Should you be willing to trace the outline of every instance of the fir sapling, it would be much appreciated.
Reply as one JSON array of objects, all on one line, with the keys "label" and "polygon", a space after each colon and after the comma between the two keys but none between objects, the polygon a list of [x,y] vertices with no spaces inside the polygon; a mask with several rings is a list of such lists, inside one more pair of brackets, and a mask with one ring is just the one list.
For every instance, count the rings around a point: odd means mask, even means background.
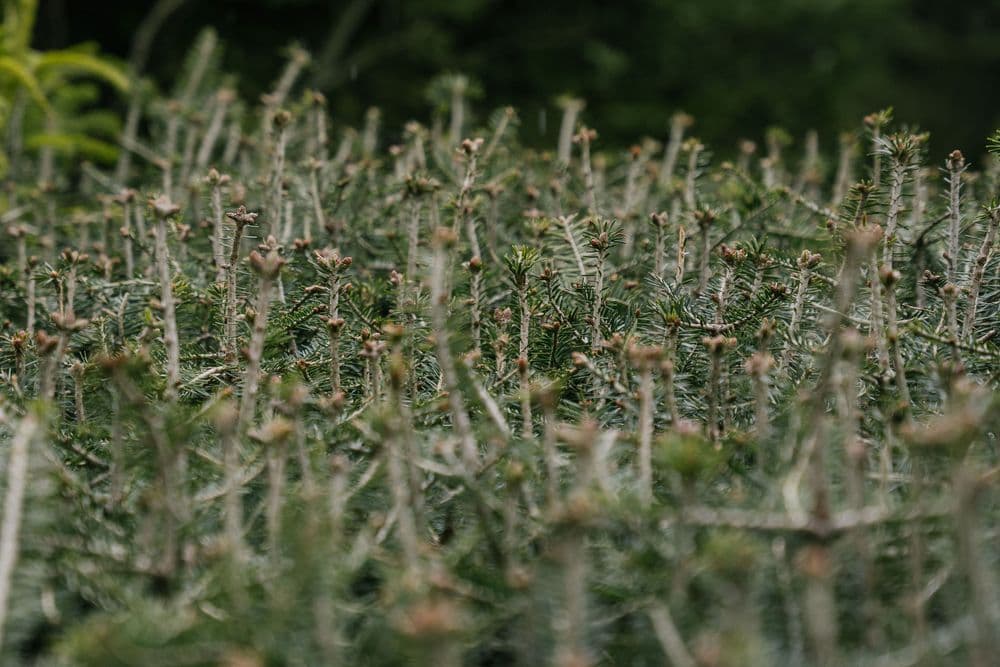
[{"label": "fir sapling", "polygon": [[[926,140],[879,112],[835,140],[810,132],[794,157],[783,129],[717,149],[726,161],[711,165],[707,145],[685,138],[692,119],[676,113],[665,145],[637,137],[630,149],[579,124],[583,100],[560,99],[563,122],[551,152],[534,150],[509,106],[481,114],[469,79],[444,76],[430,89],[436,106],[427,117],[396,128],[397,109],[357,113],[360,129],[347,128],[351,107],[299,88],[309,55],[292,49],[280,79],[258,105],[230,89],[210,35],[196,45],[169,97],[145,87],[130,102],[121,144],[129,158],[106,168],[24,140],[47,120],[15,98],[7,138],[12,146],[0,260],[0,424],[4,500],[0,544],[0,662],[263,664],[269,660],[311,664],[659,664],[695,665],[990,664],[997,616],[995,521],[997,394],[996,167],[971,165],[953,152],[945,173],[920,167]],[[256,239],[259,207],[270,227]]]}]

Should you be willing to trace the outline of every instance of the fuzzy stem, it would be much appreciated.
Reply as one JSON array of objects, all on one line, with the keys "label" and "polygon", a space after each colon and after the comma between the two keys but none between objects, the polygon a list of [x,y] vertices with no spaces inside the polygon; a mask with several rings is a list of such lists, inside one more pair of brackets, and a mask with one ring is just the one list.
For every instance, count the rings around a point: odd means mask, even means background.
[{"label": "fuzzy stem", "polygon": [[[897,285],[893,282],[885,284],[886,294],[887,340],[891,348],[895,377],[894,381],[897,387],[901,400],[908,408],[912,406],[912,402],[906,377],[905,364],[902,354],[902,346],[899,339],[900,334],[897,319],[897,312],[898,308],[896,295]],[[898,272],[889,272],[888,276],[899,276]]]},{"label": "fuzzy stem", "polygon": [[643,507],[648,509],[652,502],[652,446],[653,424],[653,388],[651,364],[649,360],[643,360],[640,371],[638,428],[639,434],[638,464],[639,468],[639,489],[640,501]]},{"label": "fuzzy stem", "polygon": [[688,211],[694,211],[697,205],[697,194],[696,181],[698,174],[698,161],[702,145],[695,140],[691,140],[688,158],[687,168],[684,185],[683,198],[685,206]]},{"label": "fuzzy stem", "polygon": [[557,159],[560,165],[568,165],[570,161],[571,157],[573,133],[579,113],[583,107],[583,101],[572,99],[567,101],[564,105],[560,128],[557,152]]},{"label": "fuzzy stem", "polygon": [[994,663],[997,653],[996,624],[991,611],[995,597],[995,583],[987,562],[978,545],[978,536],[981,532],[978,522],[976,503],[978,481],[975,474],[963,462],[954,474],[953,489],[958,498],[956,506],[955,519],[960,564],[968,581],[971,611],[975,628],[970,665],[974,667],[985,667]]},{"label": "fuzzy stem", "polygon": [[331,282],[329,288],[329,311],[330,322],[329,326],[330,372],[331,394],[336,395],[341,392],[341,377],[340,338],[342,326],[339,314],[339,303],[341,288],[339,273],[334,273],[331,277]]},{"label": "fuzzy stem", "polygon": [[161,288],[161,301],[163,310],[164,328],[163,340],[167,353],[166,378],[167,383],[164,395],[170,400],[175,399],[180,375],[180,369],[179,342],[172,286],[172,280],[169,264],[170,260],[167,242],[167,234],[166,217],[158,215],[155,230],[156,259],[158,275]]},{"label": "fuzzy stem", "polygon": [[246,223],[240,220],[234,220],[235,224],[228,263],[225,267],[226,275],[226,293],[224,305],[224,324],[223,347],[224,357],[228,363],[236,360],[237,331],[236,314],[237,302],[236,296],[237,290],[237,269],[240,252],[240,247],[243,231]]},{"label": "fuzzy stem", "polygon": [[871,320],[869,324],[869,333],[875,342],[881,378],[885,377],[889,367],[889,354],[884,323],[883,302],[881,291],[881,283],[876,258],[873,251],[868,260],[871,312]]},{"label": "fuzzy stem", "polygon": [[279,546],[281,534],[281,515],[286,479],[285,470],[287,459],[287,444],[283,438],[277,442],[267,444],[268,491],[266,505],[266,517],[268,552],[272,560],[276,560],[279,553]]},{"label": "fuzzy stem", "polygon": [[957,275],[959,261],[961,218],[961,179],[966,167],[964,158],[959,151],[953,151],[947,160],[949,193],[948,219],[949,219],[947,250],[945,257],[947,268],[947,281],[958,286],[959,282]]},{"label": "fuzzy stem", "polygon": [[256,407],[256,402],[260,378],[260,370],[266,333],[267,322],[274,288],[274,278],[263,273],[260,278],[252,332],[247,354],[247,365],[240,404],[238,423],[238,432],[243,433],[252,421]]},{"label": "fuzzy stem", "polygon": [[[322,196],[320,191],[318,174],[319,167],[310,169],[310,195],[313,206],[314,218],[317,229],[321,231],[326,228],[326,222],[322,204]],[[307,228],[304,238],[308,241],[310,236]],[[336,246],[338,239],[332,239],[332,243]]]},{"label": "fuzzy stem", "polygon": [[580,280],[585,283],[587,274],[584,261],[578,245],[574,236],[571,225],[574,216],[560,216],[558,219],[563,229],[564,235],[572,251],[579,273]]},{"label": "fuzzy stem", "polygon": [[431,313],[435,336],[435,347],[444,385],[448,393],[448,402],[452,414],[453,426],[460,441],[462,457],[466,474],[471,474],[479,468],[479,458],[478,447],[473,435],[469,416],[464,406],[455,366],[448,340],[448,324],[446,284],[450,266],[450,232],[445,229],[438,229],[435,236],[433,265],[431,275]]},{"label": "fuzzy stem", "polygon": [[583,172],[585,187],[588,212],[591,215],[598,215],[597,206],[594,174],[592,166],[590,145],[591,137],[591,131],[583,127],[579,133],[581,149],[581,167]]},{"label": "fuzzy stem", "polygon": [[988,211],[987,231],[974,264],[973,272],[968,289],[968,298],[962,330],[962,340],[967,339],[975,330],[978,302],[985,268],[991,256],[994,245],[996,241],[1000,224],[1000,207],[991,207]]},{"label": "fuzzy stem", "polygon": [[909,166],[906,160],[893,159],[892,178],[890,189],[889,205],[886,217],[886,226],[884,238],[882,263],[891,270],[893,263],[893,251],[897,241],[896,232],[902,201],[902,191],[906,172]]},{"label": "fuzzy stem", "polygon": [[664,156],[660,170],[660,185],[664,187],[670,184],[672,180],[683,141],[683,137],[685,129],[688,123],[688,117],[684,114],[677,113],[673,117],[671,123],[669,138],[664,152]]},{"label": "fuzzy stem", "polygon": [[5,623],[8,611],[13,574],[20,547],[20,535],[24,500],[28,482],[30,447],[42,428],[38,418],[29,413],[21,421],[10,444],[10,454],[6,465],[7,471],[6,490],[2,522],[0,526],[0,648],[3,643]]},{"label": "fuzzy stem", "polygon": [[592,308],[591,343],[591,347],[594,352],[600,350],[603,340],[601,329],[602,327],[602,320],[601,313],[603,305],[603,295],[604,283],[605,263],[607,256],[607,248],[598,250],[597,257],[594,285],[593,284],[594,295]]},{"label": "fuzzy stem", "polygon": [[222,89],[215,94],[215,107],[196,157],[196,167],[200,170],[205,168],[208,164],[217,141],[223,127],[228,108],[234,97],[233,91]]},{"label": "fuzzy stem", "polygon": [[287,125],[280,123],[273,157],[274,161],[271,184],[272,192],[271,210],[270,219],[276,230],[282,216],[283,211],[284,181],[284,169],[287,140]]},{"label": "fuzzy stem", "polygon": [[530,370],[529,353],[529,341],[531,312],[528,301],[527,280],[524,276],[518,283],[517,288],[520,313],[519,352],[518,365],[520,382],[522,429],[522,434],[527,440],[533,436],[530,392],[528,382]]}]

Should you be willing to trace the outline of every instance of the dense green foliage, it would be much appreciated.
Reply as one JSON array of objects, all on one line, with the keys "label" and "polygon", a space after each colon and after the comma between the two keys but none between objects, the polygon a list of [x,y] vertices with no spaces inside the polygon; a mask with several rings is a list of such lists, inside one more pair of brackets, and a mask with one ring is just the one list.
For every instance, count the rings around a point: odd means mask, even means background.
[{"label": "dense green foliage", "polygon": [[597,153],[603,138],[578,122],[579,100],[563,97],[560,138],[542,153],[523,146],[514,108],[474,116],[468,78],[445,74],[430,87],[441,114],[388,132],[374,108],[358,130],[331,131],[325,97],[298,86],[308,55],[294,51],[277,85],[259,103],[236,96],[217,66],[215,37],[207,33],[191,53],[170,101],[133,86],[131,108],[144,122],[126,123],[118,164],[86,165],[45,145],[21,152],[2,205],[0,259],[0,648],[3,665],[561,665],[989,665],[996,654],[1000,395],[997,390],[1000,350],[999,165],[994,158],[972,170],[961,153],[929,154],[927,138],[898,127],[889,111],[873,114],[824,161],[815,134],[793,155],[781,130],[744,145],[734,162],[718,162],[691,133],[691,117],[675,114],[668,141]]}]

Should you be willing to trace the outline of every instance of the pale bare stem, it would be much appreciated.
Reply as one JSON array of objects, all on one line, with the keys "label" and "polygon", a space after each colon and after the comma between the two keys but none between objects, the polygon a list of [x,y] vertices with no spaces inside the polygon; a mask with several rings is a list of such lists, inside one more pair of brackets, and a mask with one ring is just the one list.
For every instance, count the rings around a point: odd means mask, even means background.
[{"label": "pale bare stem", "polygon": [[696,667],[697,664],[685,645],[682,637],[675,624],[667,606],[657,601],[647,611],[656,636],[664,653],[669,659],[673,667]]},{"label": "pale bare stem", "polygon": [[708,407],[706,425],[706,434],[713,443],[718,442],[722,432],[720,425],[723,410],[722,399],[722,383],[723,363],[725,352],[736,345],[736,339],[719,335],[703,338],[702,343],[707,349],[710,357],[710,368],[708,380],[705,390],[705,394],[708,400]]},{"label": "pale bare stem", "polygon": [[341,392],[341,373],[340,340],[342,330],[346,323],[339,313],[340,298],[343,288],[341,276],[344,271],[352,265],[353,261],[352,257],[341,257],[335,250],[326,249],[316,251],[315,258],[318,265],[327,273],[329,281],[328,292],[329,297],[326,324],[329,335],[330,363],[330,375],[331,395],[337,397]]},{"label": "pale bare stem", "polygon": [[135,265],[133,243],[133,233],[131,225],[131,207],[136,198],[137,193],[133,190],[124,190],[116,197],[116,201],[122,206],[122,225],[119,230],[120,235],[123,241],[123,249],[126,279],[132,279],[135,274]]},{"label": "pale bare stem", "polygon": [[170,401],[176,398],[180,375],[180,350],[172,286],[172,278],[170,268],[170,258],[167,239],[167,219],[179,211],[179,207],[164,195],[150,202],[156,215],[155,235],[157,268],[161,291],[161,301],[163,312],[164,331],[163,338],[167,353],[165,395]]},{"label": "pale bare stem", "polygon": [[456,228],[459,218],[464,220],[466,232],[472,253],[473,259],[481,259],[481,252],[476,227],[474,211],[471,205],[467,203],[468,196],[474,186],[477,173],[477,158],[483,144],[483,138],[463,140],[459,149],[466,159],[466,169],[459,193],[456,208]]},{"label": "pale bare stem", "polygon": [[198,170],[203,170],[208,164],[222,130],[227,112],[229,107],[235,99],[235,94],[233,90],[222,88],[215,94],[215,104],[209,123],[198,150],[195,165]]},{"label": "pale bare stem", "polygon": [[589,659],[585,641],[587,616],[586,593],[586,579],[588,567],[585,551],[585,541],[583,532],[578,529],[573,536],[566,538],[565,544],[561,545],[560,554],[564,568],[563,583],[564,607],[560,630],[561,641],[556,654],[556,664],[560,667],[577,667],[591,664]]},{"label": "pale bare stem", "polygon": [[[309,170],[309,177],[310,195],[313,206],[313,216],[317,230],[321,231],[326,228],[326,219],[323,211],[322,198],[319,183],[319,174],[325,163],[319,160],[311,160],[306,163]],[[303,231],[303,238],[306,240],[311,240],[311,230],[308,225]],[[333,239],[332,241],[335,245],[338,239]]]},{"label": "pale bare stem", "polygon": [[[915,644],[919,647],[924,647],[927,641],[928,631],[928,621],[926,611],[926,598],[924,590],[926,547],[924,540],[923,526],[918,522],[913,522],[909,527],[908,543],[909,547],[910,582],[908,594],[914,626]],[[914,462],[912,491],[914,511],[920,513],[924,508],[924,494],[927,480],[924,466],[919,462]]]},{"label": "pale bare stem", "polygon": [[[716,297],[716,309],[714,317],[715,324],[720,326],[724,323],[729,294],[730,289],[733,281],[733,271],[731,266],[727,264],[723,271]],[[723,244],[723,252],[734,252]],[[745,251],[741,249],[735,252],[741,253],[745,259]]]},{"label": "pale bare stem", "polygon": [[289,59],[274,90],[271,94],[271,102],[274,108],[280,107],[285,101],[293,86],[303,70],[310,61],[310,56],[305,50],[298,47],[292,47]]},{"label": "pale bare stem", "polygon": [[510,308],[498,309],[493,312],[493,319],[497,326],[497,336],[494,341],[493,345],[496,365],[495,374],[497,378],[502,378],[506,377],[506,350],[510,342],[510,337],[508,331],[509,326],[513,316]]},{"label": "pale bare stem", "polygon": [[123,497],[125,485],[125,452],[124,433],[122,421],[121,399],[118,392],[109,387],[111,403],[110,453],[111,457],[109,473],[110,481],[110,501],[113,507],[119,505]]},{"label": "pale bare stem", "polygon": [[789,326],[781,359],[778,365],[778,371],[782,374],[787,373],[787,367],[791,359],[793,340],[798,337],[807,292],[814,268],[819,264],[822,258],[820,254],[804,250],[797,261],[799,272],[799,279],[795,299],[793,303]]},{"label": "pale bare stem", "polygon": [[674,366],[675,368],[678,335],[679,319],[673,316],[666,324],[667,332],[664,347],[664,359],[660,367],[664,388],[664,404],[672,426],[677,424],[679,416],[676,399]]},{"label": "pale bare stem", "polygon": [[798,566],[805,576],[805,585],[803,595],[803,613],[805,617],[806,629],[812,644],[813,663],[818,667],[834,667],[840,664],[837,647],[838,628],[836,602],[833,583],[834,575],[832,558],[829,547],[821,543],[810,543],[797,554]]},{"label": "pale bare stem", "polygon": [[[885,378],[889,368],[889,354],[885,328],[885,321],[880,276],[874,251],[868,258],[868,281],[870,289],[871,319],[869,326],[869,334],[874,339],[875,343],[881,378]],[[881,238],[883,229],[878,225],[873,225],[871,230]]]},{"label": "pale bare stem", "polygon": [[546,506],[550,511],[554,511],[559,501],[559,483],[560,479],[559,464],[559,455],[557,441],[557,427],[556,406],[558,397],[554,386],[550,385],[541,388],[539,392],[539,399],[543,412],[543,424],[544,428],[542,438],[544,461],[546,469]]},{"label": "pale bare stem", "polygon": [[661,187],[667,187],[673,179],[677,161],[683,143],[684,131],[693,124],[693,118],[689,115],[682,112],[678,112],[672,115],[669,135],[660,169],[659,179]]},{"label": "pale bare stem", "polygon": [[558,667],[585,667],[591,664],[586,638],[588,637],[587,582],[589,571],[585,526],[582,522],[586,520],[589,503],[590,485],[592,481],[594,450],[597,445],[597,429],[595,424],[587,423],[580,427],[560,430],[562,437],[577,453],[576,481],[559,519],[564,533],[553,546],[557,561],[563,568],[561,610],[553,622],[556,636],[555,663]]},{"label": "pale bare stem", "polygon": [[21,279],[27,279],[28,267],[28,261],[26,247],[26,242],[27,228],[22,225],[14,225],[8,228],[7,233],[11,236],[15,238],[17,248],[16,255],[17,253],[16,276]]},{"label": "pale bare stem", "polygon": [[[367,158],[373,155],[378,143],[380,123],[381,119],[381,111],[375,107],[371,107],[366,111],[365,120],[361,138],[362,150],[362,155]],[[453,145],[458,143],[459,139],[457,136],[452,143]]]},{"label": "pale bare stem", "polygon": [[771,430],[770,423],[770,411],[769,382],[768,373],[775,360],[765,351],[760,351],[753,354],[745,363],[745,370],[752,379],[753,385],[755,416],[754,432],[758,443],[764,443],[769,439]]},{"label": "pale bare stem", "polygon": [[676,286],[680,286],[683,282],[685,272],[686,256],[686,231],[683,225],[678,225],[677,251],[675,272],[674,281]]},{"label": "pale bare stem", "polygon": [[205,180],[211,187],[211,202],[213,226],[212,235],[213,260],[216,268],[216,282],[223,282],[225,278],[223,237],[224,229],[224,214],[222,198],[222,187],[229,183],[230,179],[228,175],[221,174],[213,168],[209,172]]},{"label": "pale bare stem", "polygon": [[959,350],[959,331],[957,317],[957,301],[960,291],[956,284],[949,282],[942,286],[939,290],[943,305],[945,318],[945,323],[948,335],[948,339],[952,349],[952,354],[953,358],[956,363],[961,363],[961,356]]},{"label": "pale bare stem", "polygon": [[906,175],[909,170],[916,151],[915,143],[912,137],[906,134],[897,134],[887,139],[884,147],[879,148],[888,154],[891,160],[891,180],[888,210],[886,214],[886,225],[884,239],[882,263],[891,270],[893,265],[893,251],[896,245],[898,220],[901,209],[903,188]]},{"label": "pale bare stem", "polygon": [[897,387],[901,401],[908,409],[912,404],[905,369],[905,364],[902,354],[902,347],[899,339],[900,335],[897,318],[898,307],[896,293],[901,276],[900,272],[884,267],[879,277],[886,291],[887,340],[891,348],[895,377],[894,381]]},{"label": "pale bare stem", "polygon": [[573,138],[574,143],[578,143],[581,148],[581,167],[584,179],[587,206],[589,215],[598,215],[594,174],[591,157],[591,143],[596,140],[597,135],[596,131],[582,126],[580,130]]},{"label": "pale bare stem", "polygon": [[26,330],[29,336],[33,336],[35,332],[36,308],[36,279],[34,270],[37,260],[30,258],[26,272]]},{"label": "pale bare stem", "polygon": [[393,325],[385,331],[396,343],[390,363],[389,404],[385,418],[384,435],[388,472],[397,521],[398,533],[408,573],[415,576],[419,569],[419,545],[416,512],[420,504],[419,500],[420,478],[413,461],[414,448],[408,414],[402,399],[402,393],[406,378],[405,362],[399,344],[403,334],[403,328]]},{"label": "pale bare stem", "polygon": [[659,212],[655,212],[650,215],[650,220],[654,226],[655,232],[654,269],[654,275],[659,278],[663,278],[665,269],[666,259],[665,254],[666,234],[667,224],[670,216],[664,211]]},{"label": "pale bare stem", "polygon": [[242,136],[241,121],[239,114],[234,114],[230,122],[228,130],[221,160],[222,164],[227,165],[232,165],[237,158],[241,145]]},{"label": "pale bare stem", "polygon": [[230,363],[236,360],[237,332],[236,310],[237,306],[237,275],[241,241],[244,228],[248,225],[254,224],[258,214],[249,212],[241,205],[235,212],[231,211],[226,214],[234,223],[233,237],[228,264],[226,266],[226,293],[224,305],[224,324],[223,351],[225,360]]},{"label": "pale bare stem", "polygon": [[947,250],[945,254],[947,269],[947,281],[955,285],[959,285],[958,270],[960,259],[961,203],[961,178],[967,167],[964,157],[960,151],[956,150],[951,153],[946,161],[948,172],[949,197],[948,214],[948,233]]},{"label": "pale bare stem", "polygon": [[351,464],[349,459],[340,453],[330,457],[330,478],[328,496],[328,510],[330,525],[330,535],[335,549],[341,544],[343,537],[343,525],[345,516],[346,504],[350,494],[348,489]]},{"label": "pale bare stem", "polygon": [[605,266],[610,246],[610,240],[607,232],[603,231],[591,240],[590,244],[596,252],[597,257],[593,288],[594,294],[591,315],[591,351],[599,351],[603,343],[602,326],[602,316]]},{"label": "pale bare stem", "polygon": [[457,240],[454,234],[448,228],[439,228],[435,231],[433,264],[431,274],[431,313],[434,330],[435,348],[444,386],[448,393],[448,402],[452,415],[453,427],[460,441],[462,458],[466,474],[472,475],[479,467],[479,456],[478,447],[472,432],[470,419],[463,402],[454,361],[452,357],[448,339],[448,307],[446,292],[447,273],[450,273],[451,249]]},{"label": "pale bare stem", "polygon": [[[413,285],[414,300],[420,289],[417,279],[417,261],[420,239],[420,221],[421,203],[419,197],[413,196],[410,202],[410,210],[408,226],[408,244],[405,280]],[[401,290],[401,300],[406,291]]]},{"label": "pale bare stem", "polygon": [[50,336],[45,332],[40,330],[35,333],[35,342],[42,365],[42,370],[38,379],[38,397],[49,402],[54,398],[58,380],[58,373],[61,368],[70,333],[74,330],[82,329],[89,323],[85,320],[69,320],[57,314],[52,318],[60,330],[58,336]]},{"label": "pale bare stem", "polygon": [[176,156],[177,142],[182,117],[183,107],[182,103],[176,100],[168,100],[166,104],[167,122],[162,158],[157,160],[161,169],[163,194],[169,198],[173,193],[173,169]]},{"label": "pale bare stem", "polygon": [[579,114],[585,106],[583,100],[567,97],[558,100],[563,112],[561,121],[557,151],[557,160],[560,165],[566,166],[570,164],[574,131]]},{"label": "pale bare stem", "polygon": [[284,417],[276,417],[259,429],[250,431],[250,437],[261,444],[265,450],[268,481],[268,488],[266,502],[266,521],[268,554],[274,562],[278,557],[281,534],[281,515],[286,481],[287,441],[295,428]]},{"label": "pale bare stem", "polygon": [[38,417],[30,413],[21,419],[10,443],[9,454],[6,463],[6,491],[3,508],[2,524],[0,524],[0,649],[3,645],[5,624],[8,613],[13,573],[19,555],[22,515],[26,491],[28,487],[30,450],[32,443],[36,441],[42,431],[42,425]]},{"label": "pale bare stem", "polygon": [[562,227],[565,238],[572,251],[579,273],[580,280],[584,283],[586,283],[587,273],[584,261],[571,227],[575,215],[564,215],[557,218]]},{"label": "pale bare stem", "polygon": [[[847,474],[845,478],[847,501],[851,508],[860,512],[865,506],[865,464],[867,457],[864,443],[859,432],[860,422],[858,391],[858,367],[866,344],[855,328],[847,328],[840,334],[843,357],[838,363],[838,410],[842,432],[842,446],[845,459]],[[875,566],[868,528],[859,526],[848,534],[859,557],[858,566],[864,594],[864,602],[861,610],[865,618],[869,645],[876,646],[881,643],[881,635],[879,607],[875,594]]]},{"label": "pale bare stem", "polygon": [[62,254],[63,258],[70,263],[70,267],[66,274],[65,287],[65,297],[62,314],[69,321],[75,320],[75,298],[78,282],[77,276],[78,272],[78,264],[89,259],[88,254],[82,254],[77,251],[66,249]]},{"label": "pale bare stem", "polygon": [[280,110],[273,115],[273,124],[277,134],[276,144],[274,150],[271,183],[272,194],[270,216],[270,223],[275,225],[273,233],[277,233],[277,226],[282,218],[284,190],[284,170],[288,133],[288,127],[292,120],[290,112]]},{"label": "pale bare stem", "polygon": [[652,369],[661,356],[661,350],[656,347],[633,347],[629,351],[632,362],[639,370],[640,375],[639,390],[639,398],[638,435],[639,441],[637,463],[638,461],[639,495],[642,506],[647,509],[651,506],[653,497],[652,488],[652,448],[653,426],[653,390]]},{"label": "pale bare stem", "polygon": [[82,425],[87,421],[84,402],[83,378],[86,368],[82,362],[76,361],[70,366],[70,373],[74,382],[74,398],[75,414],[77,423]]},{"label": "pale bare stem", "polygon": [[968,301],[965,311],[962,332],[962,340],[968,339],[975,329],[978,304],[985,268],[992,254],[1000,225],[1000,205],[992,204],[986,208],[987,218],[987,230],[979,251],[974,263],[973,270],[968,289]]},{"label": "pale bare stem", "polygon": [[852,166],[857,144],[855,136],[851,133],[842,133],[840,139],[840,149],[833,193],[830,203],[831,208],[838,209],[843,203],[853,180]]},{"label": "pale bare stem", "polygon": [[816,199],[816,186],[820,179],[818,133],[814,130],[809,130],[806,135],[804,156],[801,165],[800,171],[793,187],[793,192],[804,194],[812,199]]},{"label": "pale bare stem", "polygon": [[477,256],[473,256],[467,264],[469,270],[471,274],[470,290],[471,327],[473,347],[473,353],[478,355],[481,351],[482,303],[482,262],[481,258]]},{"label": "pale bare stem", "polygon": [[979,483],[977,476],[967,463],[959,463],[953,477],[952,488],[958,499],[955,515],[955,523],[961,566],[967,579],[970,598],[970,605],[975,628],[970,665],[974,667],[986,667],[993,665],[1000,649],[997,645],[996,632],[997,626],[993,611],[996,598],[996,587],[995,576],[988,566],[989,559],[983,555],[978,543],[983,529],[978,519],[977,502]]},{"label": "pale bare stem", "polygon": [[469,83],[465,76],[458,75],[453,78],[451,85],[450,119],[449,130],[449,140],[451,145],[458,144],[462,135],[462,131],[465,124],[465,97]]},{"label": "pale bare stem", "polygon": [[244,556],[243,534],[242,467],[240,451],[240,437],[238,419],[238,408],[230,399],[219,404],[212,416],[215,427],[220,436],[223,451],[224,487],[223,523],[227,548],[234,561],[238,563]]},{"label": "pale bare stem", "polygon": [[516,116],[516,110],[512,107],[508,106],[503,109],[502,115],[483,153],[482,159],[484,163],[487,163],[502,139],[510,123]]},{"label": "pale bare stem", "polygon": [[527,293],[527,276],[523,275],[517,286],[520,316],[519,357],[517,361],[520,381],[522,428],[522,436],[528,440],[533,436],[532,426],[531,399],[528,383],[529,379],[530,367],[528,355],[531,313]]},{"label": "pale bare stem", "polygon": [[[711,275],[710,268],[710,255],[711,249],[710,228],[716,217],[715,212],[707,208],[693,212],[694,219],[698,225],[700,233],[699,272],[699,280],[697,292],[701,294],[706,288]],[[683,248],[683,239],[679,243],[679,248]],[[680,249],[678,262],[680,267]]]},{"label": "pale bare stem", "polygon": [[244,434],[252,422],[256,409],[261,367],[268,317],[276,281],[285,262],[279,255],[276,249],[276,241],[269,236],[267,256],[263,256],[256,251],[251,252],[249,258],[251,269],[259,278],[251,338],[247,351],[247,364],[240,402],[237,431]]},{"label": "pale bare stem", "polygon": [[891,114],[887,111],[883,111],[867,115],[864,120],[865,124],[871,129],[872,167],[872,181],[873,189],[877,190],[881,182],[881,159],[882,155],[879,150],[879,146],[881,138],[881,128],[891,120]]},{"label": "pale bare stem", "polygon": [[688,154],[688,161],[684,184],[683,196],[683,200],[686,210],[690,212],[696,211],[697,203],[697,193],[696,180],[699,174],[698,165],[699,156],[704,149],[704,145],[694,137],[684,142],[684,149]]},{"label": "pale bare stem", "polygon": [[188,192],[189,197],[186,203],[190,203],[189,179],[194,159],[198,136],[202,123],[202,117],[198,114],[192,114],[188,119],[185,128],[185,140],[182,154],[181,165],[179,173],[179,195],[184,192]]},{"label": "pale bare stem", "polygon": [[372,400],[381,400],[383,396],[382,368],[381,357],[386,345],[380,339],[382,335],[378,332],[371,332],[362,329],[362,349],[359,354],[365,360],[366,374],[370,389],[370,396]]},{"label": "pale bare stem", "polygon": [[622,247],[622,256],[627,257],[632,256],[635,233],[635,209],[637,197],[638,183],[645,160],[643,159],[641,146],[634,146],[630,151],[629,155],[630,161],[626,176],[625,190],[621,213],[624,224],[624,235]]},{"label": "pale bare stem", "polygon": [[[139,123],[142,112],[142,98],[138,91],[139,87],[133,82],[132,87],[133,93],[131,93],[122,134],[121,144],[126,147],[135,142],[139,128]],[[127,182],[131,165],[132,151],[123,149],[119,154],[113,177],[113,182],[122,186]]]},{"label": "pale bare stem", "polygon": [[[54,147],[50,145],[44,145],[40,151],[38,173],[39,175],[37,183],[43,191],[53,182],[55,165],[55,156]],[[57,120],[53,113],[45,113],[45,131],[48,133],[54,133],[58,131]]]}]

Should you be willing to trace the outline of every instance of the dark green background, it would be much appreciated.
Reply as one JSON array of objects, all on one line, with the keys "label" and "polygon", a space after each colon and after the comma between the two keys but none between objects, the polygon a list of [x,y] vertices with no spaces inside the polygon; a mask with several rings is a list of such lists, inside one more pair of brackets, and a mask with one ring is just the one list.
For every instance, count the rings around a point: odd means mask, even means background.
[{"label": "dark green background", "polygon": [[[201,25],[215,26],[225,47],[224,66],[238,75],[242,92],[255,96],[270,86],[281,69],[283,48],[295,39],[318,55],[348,6],[360,7],[362,17],[340,56],[314,65],[308,76],[327,93],[337,121],[358,124],[367,105],[381,106],[392,129],[411,117],[428,118],[427,81],[444,70],[468,73],[484,92],[473,108],[481,114],[499,105],[514,104],[521,112],[523,138],[538,145],[554,144],[558,121],[551,100],[560,93],[571,92],[589,101],[584,119],[598,129],[605,145],[630,143],[642,135],[663,137],[670,113],[679,107],[697,116],[695,133],[721,152],[728,152],[739,137],[759,137],[767,126],[782,125],[798,137],[809,128],[819,129],[824,147],[832,148],[841,129],[856,127],[863,114],[892,104],[900,121],[932,131],[931,158],[956,147],[979,156],[986,135],[1000,125],[1000,2],[992,0],[613,0],[598,2],[559,0],[358,0],[354,2],[321,2],[317,0],[189,0],[162,26],[148,70],[163,84],[171,81]],[[135,27],[153,3],[130,0],[42,0],[35,45],[46,48],[93,40],[111,53],[126,57]],[[548,112],[544,133],[540,114]]]}]

